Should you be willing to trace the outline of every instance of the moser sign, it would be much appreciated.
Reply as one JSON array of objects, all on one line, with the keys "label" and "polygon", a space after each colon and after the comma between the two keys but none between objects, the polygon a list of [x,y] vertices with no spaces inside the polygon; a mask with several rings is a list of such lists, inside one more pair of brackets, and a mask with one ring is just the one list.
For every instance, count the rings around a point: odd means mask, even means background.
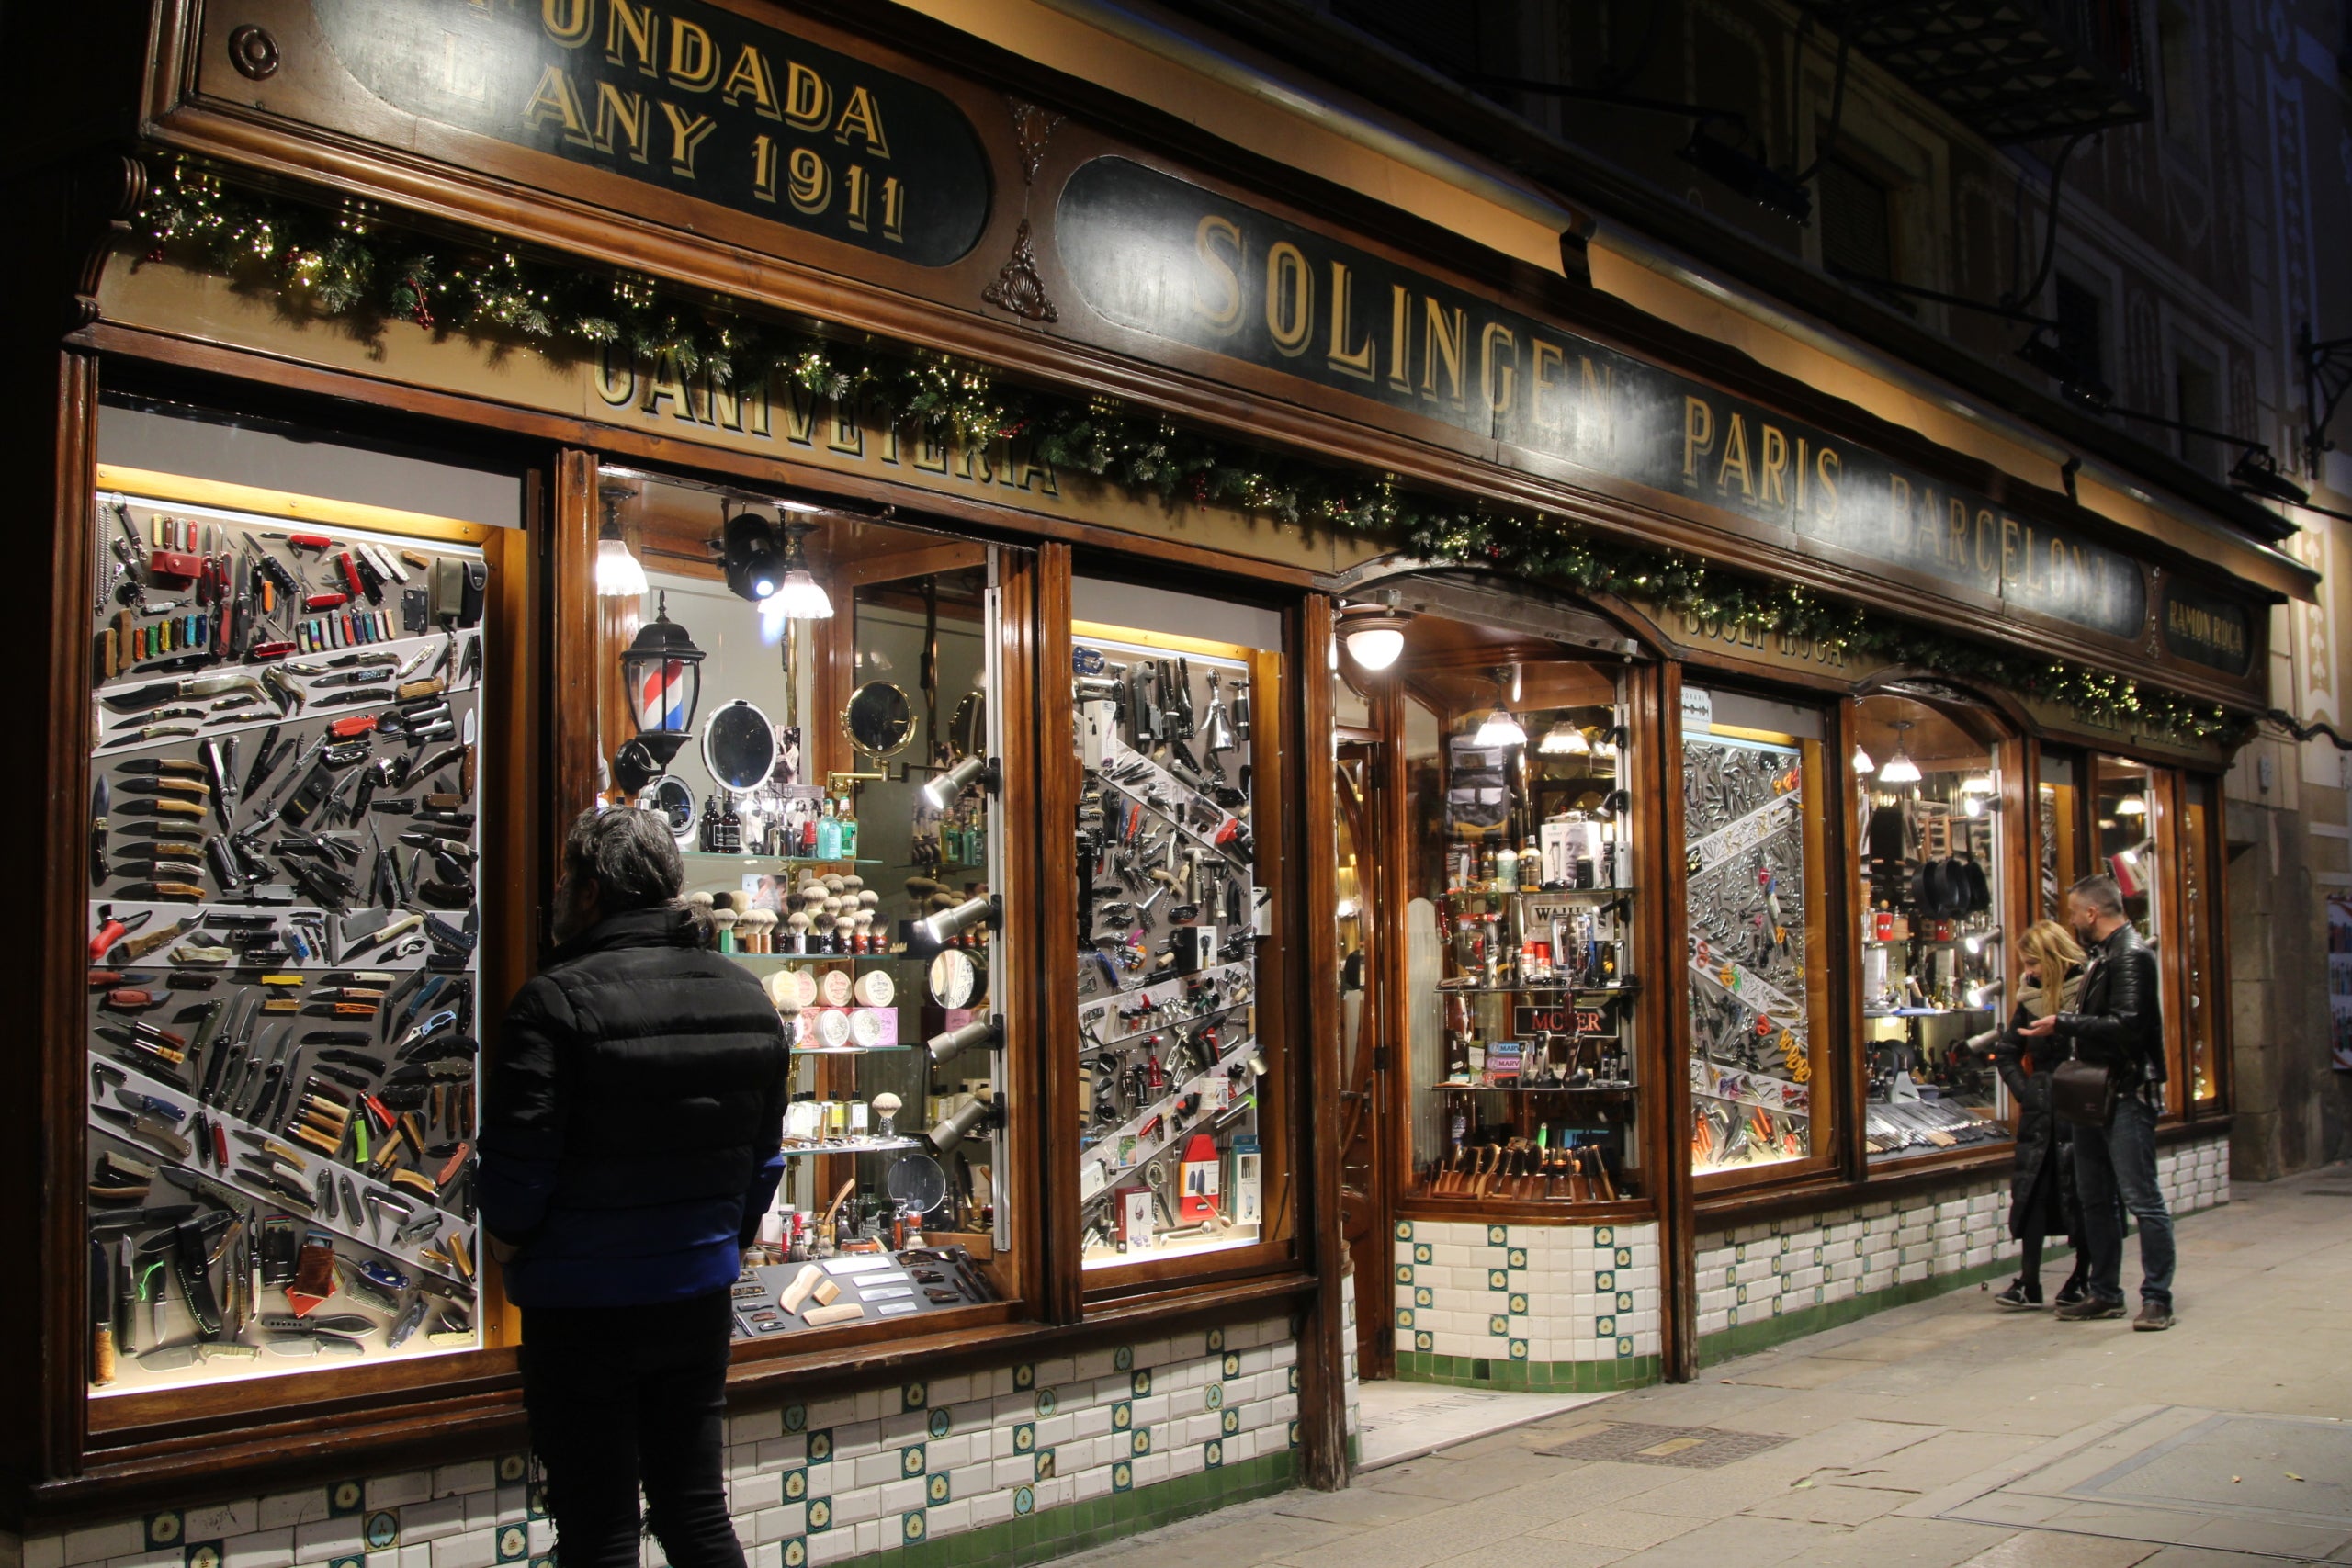
[{"label": "moser sign", "polygon": [[698,0],[311,0],[312,15],[342,65],[368,90],[396,108],[442,124],[547,152],[922,265],[945,265],[969,252],[986,223],[991,189],[985,155],[965,115],[941,93]]},{"label": "moser sign", "polygon": [[1913,572],[2111,637],[2137,638],[2148,614],[2143,575],[2135,561],[2063,529],[2007,514],[1991,499],[1950,485],[1817,428],[1660,368],[1126,159],[1102,156],[1071,175],[1059,199],[1056,241],[1065,270],[1092,310],[1117,324],[1363,397],[1491,439],[1739,513],[1787,531],[1792,548],[1845,554]]}]

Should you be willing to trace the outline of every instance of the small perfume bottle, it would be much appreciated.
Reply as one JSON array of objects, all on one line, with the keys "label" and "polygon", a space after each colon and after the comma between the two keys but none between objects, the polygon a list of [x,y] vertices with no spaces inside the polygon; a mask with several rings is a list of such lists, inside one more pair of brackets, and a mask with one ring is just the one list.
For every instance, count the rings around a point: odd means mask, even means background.
[{"label": "small perfume bottle", "polygon": [[832,800],[829,797],[825,801],[816,826],[815,855],[818,859],[828,861],[839,859],[842,854],[842,837],[841,820],[836,817]]},{"label": "small perfume bottle", "polygon": [[840,827],[841,848],[839,852],[843,859],[855,859],[857,852],[858,825],[854,814],[853,798],[845,793],[839,800],[836,818]]}]

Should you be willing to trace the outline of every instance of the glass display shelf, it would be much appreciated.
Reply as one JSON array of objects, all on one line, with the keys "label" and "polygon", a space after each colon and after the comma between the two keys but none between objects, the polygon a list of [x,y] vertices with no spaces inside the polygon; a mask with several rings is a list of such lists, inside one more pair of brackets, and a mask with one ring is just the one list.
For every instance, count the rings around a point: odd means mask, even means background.
[{"label": "glass display shelf", "polygon": [[1623,982],[1611,985],[1588,986],[1537,984],[1490,986],[1461,986],[1441,981],[1436,987],[1442,994],[1473,995],[1494,994],[1556,994],[1584,996],[1610,996],[1632,994],[1639,989],[1638,982]]},{"label": "glass display shelf", "polygon": [[1953,1016],[1993,1015],[1998,1010],[1992,1007],[1962,1007],[1959,1008],[1904,1008],[1889,1010],[1866,1009],[1862,1016],[1866,1019],[1905,1018],[1926,1018]]},{"label": "glass display shelf", "polygon": [[787,1145],[781,1151],[785,1157],[860,1155],[918,1148],[925,1145],[925,1140],[919,1137],[897,1137],[888,1139],[840,1140],[807,1145]]},{"label": "glass display shelf", "polygon": [[909,1051],[922,1048],[922,1042],[910,1042],[892,1045],[829,1047],[795,1045],[791,1048],[793,1055],[852,1056]]},{"label": "glass display shelf", "polygon": [[1487,897],[1504,894],[1548,898],[1567,898],[1598,903],[1632,899],[1639,890],[1634,887],[1588,887],[1562,886],[1533,888],[1516,886],[1507,888],[1476,886],[1450,889],[1442,896],[1448,899]]},{"label": "glass display shelf", "polygon": [[737,960],[750,966],[788,966],[794,964],[868,964],[927,960],[932,954],[915,953],[901,948],[881,953],[757,953],[722,952],[718,955]]},{"label": "glass display shelf", "polygon": [[1556,1094],[1618,1094],[1636,1092],[1639,1086],[1632,1083],[1592,1084],[1577,1086],[1544,1086],[1459,1084],[1442,1082],[1421,1086],[1426,1091],[1449,1093]]},{"label": "glass display shelf", "polygon": [[878,859],[835,857],[785,857],[746,852],[729,852],[681,851],[681,860],[689,865],[716,865],[731,863],[753,869],[781,867],[790,868],[842,867],[879,867],[891,863]]}]

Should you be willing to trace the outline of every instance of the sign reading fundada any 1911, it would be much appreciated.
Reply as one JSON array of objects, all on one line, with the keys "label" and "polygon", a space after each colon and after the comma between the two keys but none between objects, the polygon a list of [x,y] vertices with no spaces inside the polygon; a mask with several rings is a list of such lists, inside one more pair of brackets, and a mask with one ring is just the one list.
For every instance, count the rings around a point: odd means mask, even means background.
[{"label": "sign reading fundada any 1911", "polygon": [[922,265],[944,266],[969,252],[987,221],[990,186],[986,157],[966,116],[939,92],[698,0],[311,0],[313,15],[338,60],[359,84],[394,107],[433,121],[548,152]]},{"label": "sign reading fundada any 1911", "polygon": [[1734,511],[1790,531],[1792,548],[1834,550],[1927,576],[2110,637],[2135,638],[2146,625],[2147,593],[2138,563],[2068,531],[2007,513],[1991,499],[1954,487],[1816,428],[1633,357],[1129,160],[1105,155],[1076,170],[1061,195],[1055,232],[1062,264],[1086,301],[1111,322],[1367,398],[1479,435]]}]

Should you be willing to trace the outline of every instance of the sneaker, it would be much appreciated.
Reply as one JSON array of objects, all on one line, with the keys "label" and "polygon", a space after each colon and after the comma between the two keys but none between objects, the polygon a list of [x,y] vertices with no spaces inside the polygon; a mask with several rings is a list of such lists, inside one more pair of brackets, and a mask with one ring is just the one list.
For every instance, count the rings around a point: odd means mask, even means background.
[{"label": "sneaker", "polygon": [[2165,1330],[2174,1325],[2176,1319],[2169,1306],[2151,1300],[2143,1302],[2137,1315],[2133,1320],[2132,1326],[2135,1331],[2150,1332]]},{"label": "sneaker", "polygon": [[2073,1322],[2123,1318],[2126,1314],[2123,1303],[2086,1296],[2083,1300],[2059,1310],[2055,1314],[2060,1321]]},{"label": "sneaker", "polygon": [[2041,1308],[2043,1304],[2039,1287],[2029,1287],[2022,1279],[2012,1282],[2007,1288],[1992,1298],[1996,1303],[2008,1309],[2017,1310],[2031,1310]]},{"label": "sneaker", "polygon": [[2061,1309],[2077,1304],[2085,1299],[2085,1288],[2079,1278],[2070,1278],[2052,1299],[2053,1304]]}]

